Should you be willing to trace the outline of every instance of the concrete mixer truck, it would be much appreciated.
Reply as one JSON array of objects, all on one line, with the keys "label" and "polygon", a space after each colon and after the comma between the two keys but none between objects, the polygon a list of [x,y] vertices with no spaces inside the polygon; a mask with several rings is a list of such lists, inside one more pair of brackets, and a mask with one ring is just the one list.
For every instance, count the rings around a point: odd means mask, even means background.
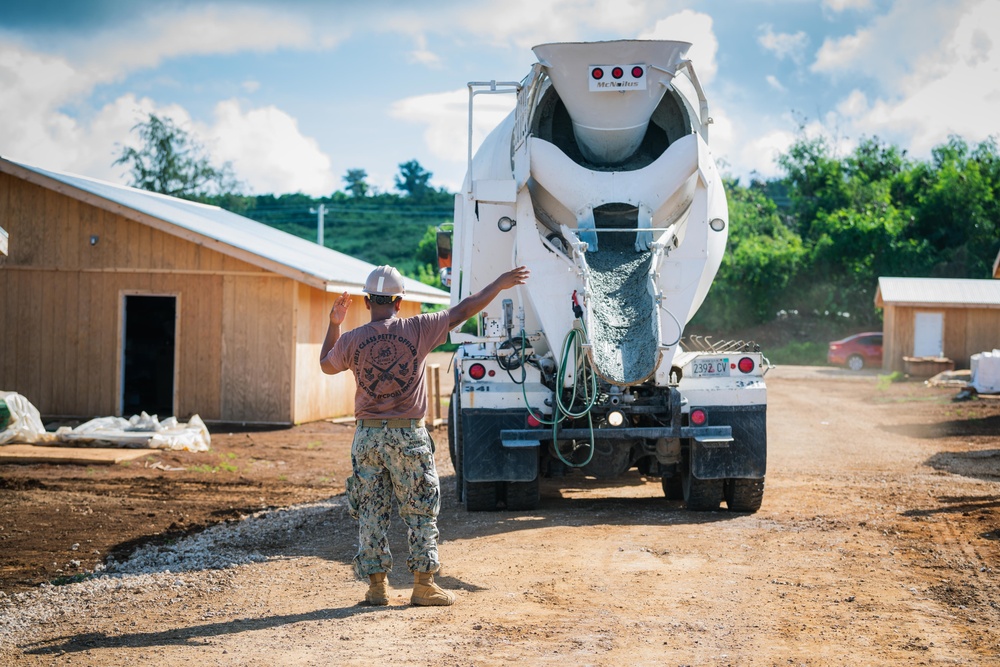
[{"label": "concrete mixer truck", "polygon": [[[447,261],[441,272],[455,304],[513,266],[526,265],[532,271],[529,283],[502,294],[478,316],[475,333],[452,332],[455,381],[448,422],[450,455],[455,468],[458,495],[469,511],[533,509],[540,503],[539,478],[580,474],[599,479],[615,478],[635,468],[646,478],[659,478],[666,498],[685,501],[687,509],[755,512],[762,503],[766,462],[766,360],[754,344],[684,338],[684,328],[705,299],[725,251],[729,221],[725,191],[708,145],[709,108],[684,42],[624,40],[592,43],[551,43],[534,47],[537,62],[522,81],[469,82],[469,165],[462,192],[455,199],[453,234],[439,234],[439,255]],[[486,94],[516,95],[515,109],[472,152],[472,134],[477,97]]]}]

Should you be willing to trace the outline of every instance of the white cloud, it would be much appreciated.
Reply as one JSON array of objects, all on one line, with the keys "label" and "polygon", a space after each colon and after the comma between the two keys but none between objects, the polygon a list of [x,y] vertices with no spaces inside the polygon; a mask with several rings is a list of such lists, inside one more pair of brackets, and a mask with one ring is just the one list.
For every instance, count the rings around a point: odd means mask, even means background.
[{"label": "white cloud", "polygon": [[843,70],[853,69],[857,63],[864,59],[871,49],[878,46],[878,40],[871,30],[861,30],[854,34],[835,39],[827,38],[816,54],[816,59],[811,68],[813,72],[834,73]]},{"label": "white cloud", "polygon": [[[3,103],[0,107],[0,155],[39,166],[78,173],[113,181],[127,181],[124,168],[110,166],[122,146],[135,140],[129,130],[152,113],[172,119],[207,147],[214,162],[232,161],[238,177],[258,191],[303,191],[313,194],[329,194],[335,187],[328,160],[313,140],[301,135],[293,118],[272,106],[243,112],[234,101],[218,104],[214,126],[192,124],[190,115],[178,105],[156,105],[152,100],[127,93],[91,113],[75,107],[99,85],[116,81],[139,69],[156,66],[165,59],[185,55],[223,54],[244,51],[269,51],[281,47],[302,48],[330,43],[330,33],[319,37],[306,19],[257,7],[243,7],[238,13],[211,6],[149,16],[145,21],[116,26],[97,35],[67,39],[61,46],[66,55],[42,54],[12,43],[0,44],[0,87],[3,91]],[[258,81],[246,80],[241,87],[251,93],[260,88]]]},{"label": "white cloud", "polygon": [[241,88],[246,92],[251,94],[257,92],[260,88],[261,85],[259,81],[253,80],[246,80],[241,84]]},{"label": "white cloud", "polygon": [[[400,100],[393,104],[389,112],[394,118],[425,126],[423,136],[425,144],[432,155],[439,158],[464,165],[467,161],[468,139],[468,89],[460,89],[442,93],[417,96]],[[476,95],[473,118],[473,150],[475,151],[489,132],[505,118],[515,106],[515,95],[491,95]]]},{"label": "white cloud", "polygon": [[838,13],[848,10],[864,10],[869,9],[872,5],[872,0],[823,0],[823,8]]},{"label": "white cloud", "polygon": [[841,115],[847,118],[857,118],[861,116],[869,110],[867,97],[861,90],[853,90],[848,96],[837,105],[837,112]]},{"label": "white cloud", "polygon": [[598,27],[610,34],[631,35],[643,24],[642,3],[623,3],[616,0],[553,0],[546,2],[535,0],[495,0],[488,5],[471,6],[456,15],[463,29],[497,45],[512,45],[519,49],[527,49],[538,44],[561,41],[576,41],[581,39],[586,27]]},{"label": "white cloud", "polygon": [[236,99],[219,102],[214,111],[215,121],[211,126],[201,128],[202,141],[216,162],[230,161],[238,178],[245,181],[256,192],[302,192],[313,196],[328,195],[336,189],[337,181],[332,172],[330,159],[322,152],[315,140],[302,134],[295,119],[283,111],[271,106],[244,111]]},{"label": "white cloud", "polygon": [[669,0],[549,0],[486,0],[473,3],[446,3],[437,7],[422,4],[413,9],[396,8],[392,14],[380,19],[383,30],[409,35],[447,33],[451,39],[458,35],[469,40],[470,49],[483,45],[525,51],[538,44],[567,41],[579,41],[599,35],[607,39],[632,37],[649,25],[651,17],[661,15],[663,6],[677,6]]},{"label": "white cloud", "polygon": [[[166,59],[183,56],[253,52],[269,52],[281,47],[294,48],[308,48],[320,45],[330,35],[319,36],[307,19],[285,12],[271,11],[262,7],[244,6],[237,11],[210,5],[205,7],[193,7],[178,11],[149,13],[142,21],[114,27],[96,36],[90,35],[66,46],[86,64],[87,70],[97,73],[101,80],[110,80],[137,69],[157,66]],[[94,49],[94,43],[99,43],[102,48]]]},{"label": "white cloud", "polygon": [[773,75],[767,75],[765,78],[766,81],[771,88],[779,92],[787,92],[787,88]]},{"label": "white cloud", "polygon": [[714,79],[718,68],[716,57],[718,49],[718,42],[713,30],[713,20],[709,15],[689,10],[685,10],[657,22],[651,30],[639,34],[638,39],[652,39],[675,40],[690,42],[692,46],[686,56],[693,62],[699,78],[703,84],[708,84]]},{"label": "white cloud", "polygon": [[710,127],[712,151],[724,164],[723,171],[746,182],[749,177],[765,179],[778,178],[785,175],[777,161],[797,140],[823,137],[830,149],[832,155],[841,156],[849,154],[855,147],[857,139],[840,133],[838,126],[841,117],[835,112],[828,113],[823,118],[806,122],[790,113],[779,116],[730,114],[726,105],[716,104],[713,112],[714,124]]},{"label": "white cloud", "polygon": [[[710,126],[710,141],[713,153],[720,164],[720,168],[724,173],[736,177],[745,178],[752,174],[759,178],[771,178],[781,175],[775,159],[781,154],[795,141],[795,135],[789,131],[770,126],[775,122],[770,119],[757,119],[758,125],[750,128],[743,116],[729,114],[724,106],[716,104],[713,113],[714,124]],[[787,119],[780,119],[777,123],[788,127]]]},{"label": "white cloud", "polygon": [[760,27],[758,31],[758,43],[768,51],[774,53],[778,59],[789,58],[795,62],[802,62],[809,42],[808,36],[803,30],[793,34],[789,33],[774,33],[772,25],[768,24]]},{"label": "white cloud", "polygon": [[[475,30],[481,30],[487,25],[492,39],[503,39],[530,46],[548,42],[579,39],[579,25],[599,25],[606,28],[616,25],[637,30],[649,12],[641,3],[621,3],[614,0],[562,0],[541,4],[534,0],[512,0],[503,4],[504,9],[489,14],[489,20],[483,20],[486,10],[476,10]],[[416,96],[396,101],[389,110],[392,117],[426,127],[422,138],[431,155],[452,165],[435,169],[435,180],[456,191],[461,185],[456,177],[449,178],[445,173],[464,173],[468,146],[468,90],[460,89],[447,92]],[[650,30],[637,34],[638,39],[673,39],[694,43],[688,53],[703,84],[710,83],[716,74],[718,43],[712,28],[712,19],[708,15],[686,10],[656,22]],[[482,95],[476,97],[473,134],[473,151],[479,146],[485,137],[514,108],[514,95]],[[460,22],[471,25],[472,9],[459,10]],[[519,6],[534,18],[525,24]],[[411,24],[409,30],[423,29],[423,24]],[[403,18],[396,17],[395,22],[402,30]],[[552,21],[545,20],[551,13]]]},{"label": "white cloud", "polygon": [[153,113],[172,120],[205,146],[215,164],[231,160],[238,177],[256,191],[275,192],[298,191],[327,195],[336,188],[329,161],[313,140],[301,134],[293,117],[273,106],[244,112],[234,100],[218,104],[213,125],[194,123],[189,113],[180,105],[158,105],[151,100],[130,94],[123,95],[83,118],[74,118],[61,109],[95,85],[96,79],[63,58],[39,54],[9,46],[0,47],[0,83],[4,90],[4,103],[0,107],[0,155],[45,168],[67,171],[115,182],[128,182],[126,166],[111,166],[124,145],[137,145],[132,128]]},{"label": "white cloud", "polygon": [[[957,134],[974,143],[1000,132],[1000,28],[1000,4],[993,0],[967,0],[947,14],[933,13],[922,18],[915,32],[925,36],[918,49],[907,48],[879,57],[880,50],[895,39],[894,34],[907,26],[898,27],[889,20],[914,12],[911,2],[901,2],[886,15],[851,37],[851,42],[841,41],[824,53],[822,49],[814,69],[825,72],[841,71],[872,72],[884,85],[876,95],[865,95],[855,89],[838,106],[839,122],[845,122],[853,134],[877,135],[907,147],[914,156],[926,156],[932,147],[946,141],[948,134]],[[892,78],[879,72],[882,68],[896,73]]]},{"label": "white cloud", "polygon": [[440,68],[442,64],[441,58],[436,54],[428,49],[426,36],[421,34],[417,36],[417,48],[410,52],[409,59],[413,62],[434,68]]},{"label": "white cloud", "polygon": [[827,38],[816,54],[811,71],[838,77],[858,75],[875,80],[890,90],[895,89],[903,78],[911,74],[916,63],[930,54],[932,59],[939,56],[938,50],[959,19],[976,5],[993,7],[995,15],[999,6],[995,0],[958,0],[944,4],[937,0],[895,0],[886,13],[873,17],[869,23],[857,29],[853,34]]}]

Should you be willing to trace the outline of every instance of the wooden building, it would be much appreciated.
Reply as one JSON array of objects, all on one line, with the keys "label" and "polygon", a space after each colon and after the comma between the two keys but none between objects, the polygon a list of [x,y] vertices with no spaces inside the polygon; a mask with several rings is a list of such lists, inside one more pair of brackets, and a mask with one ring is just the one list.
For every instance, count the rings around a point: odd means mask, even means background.
[{"label": "wooden building", "polygon": [[1000,280],[987,280],[881,277],[875,297],[875,306],[883,309],[883,368],[889,371],[906,371],[906,358],[940,357],[952,360],[956,369],[968,369],[972,354],[1000,348]]},{"label": "wooden building", "polygon": [[[206,421],[290,424],[352,414],[354,389],[352,374],[323,375],[317,363],[333,300],[342,291],[359,296],[372,265],[221,209],[74,175],[40,169],[0,158],[0,226],[9,231],[9,255],[0,257],[0,389],[24,394],[45,416],[87,417],[136,414],[139,410],[183,419],[197,413]],[[419,313],[420,303],[448,304],[448,294],[407,278],[403,315]],[[352,328],[367,321],[367,311],[357,298],[344,328]]]}]

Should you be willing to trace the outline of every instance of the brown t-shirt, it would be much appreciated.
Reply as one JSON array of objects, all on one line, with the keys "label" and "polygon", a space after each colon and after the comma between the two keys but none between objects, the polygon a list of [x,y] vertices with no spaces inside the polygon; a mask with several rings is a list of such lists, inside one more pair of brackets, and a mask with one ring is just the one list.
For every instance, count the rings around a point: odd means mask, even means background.
[{"label": "brown t-shirt", "polygon": [[427,409],[425,378],[426,356],[431,350],[447,341],[449,318],[449,310],[404,318],[392,318],[366,324],[343,334],[327,355],[327,361],[339,372],[349,369],[353,371],[356,380],[355,419],[373,418],[380,419],[396,418],[419,419],[424,417]]}]

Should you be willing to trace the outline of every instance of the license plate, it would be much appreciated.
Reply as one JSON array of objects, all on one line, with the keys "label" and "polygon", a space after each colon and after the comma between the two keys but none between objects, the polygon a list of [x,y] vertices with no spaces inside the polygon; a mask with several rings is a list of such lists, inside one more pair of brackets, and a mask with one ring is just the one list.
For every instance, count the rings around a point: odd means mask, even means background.
[{"label": "license plate", "polygon": [[714,359],[698,359],[692,363],[692,375],[695,377],[729,377],[730,366],[728,358],[716,358]]}]

